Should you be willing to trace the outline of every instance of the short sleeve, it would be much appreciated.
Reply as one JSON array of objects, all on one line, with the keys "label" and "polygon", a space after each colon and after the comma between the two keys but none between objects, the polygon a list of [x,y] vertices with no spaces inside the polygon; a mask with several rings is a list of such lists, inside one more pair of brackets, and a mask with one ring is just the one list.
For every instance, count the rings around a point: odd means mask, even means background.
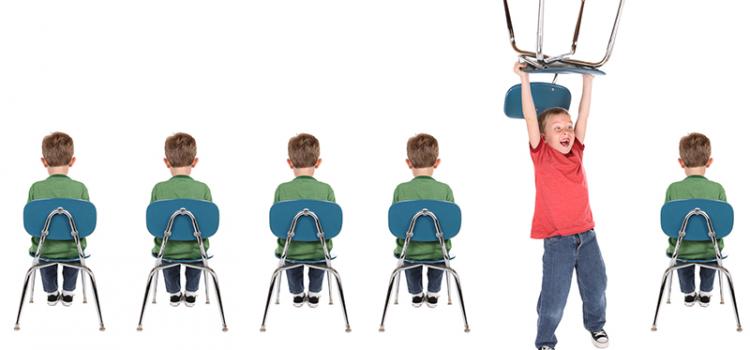
[{"label": "short sleeve", "polygon": [[447,189],[447,195],[446,200],[450,202],[454,202],[454,196],[451,188],[449,186]]},{"label": "short sleeve", "polygon": [[724,189],[723,186],[719,185],[720,191],[719,196],[719,200],[723,201],[727,201],[726,194]]},{"label": "short sleeve", "polygon": [[336,201],[334,192],[332,188],[333,187],[328,186],[328,189],[327,200],[331,202],[335,202]]},{"label": "short sleeve", "polygon": [[204,199],[208,201],[212,201],[212,195],[209,187],[207,185],[205,188]]},{"label": "short sleeve", "polygon": [[88,201],[90,200],[88,191],[86,186],[82,184],[82,190],[81,199]]}]

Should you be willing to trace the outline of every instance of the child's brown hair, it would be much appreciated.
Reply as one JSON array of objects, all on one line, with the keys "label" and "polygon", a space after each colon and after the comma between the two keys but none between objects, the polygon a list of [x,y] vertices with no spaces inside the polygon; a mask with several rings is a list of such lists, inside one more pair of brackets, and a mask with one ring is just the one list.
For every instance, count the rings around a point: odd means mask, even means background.
[{"label": "child's brown hair", "polygon": [[547,119],[554,115],[561,115],[559,114],[570,116],[569,112],[565,108],[557,107],[553,107],[547,109],[540,113],[537,119],[540,131],[543,134],[545,130]]},{"label": "child's brown hair", "polygon": [[288,145],[288,153],[289,159],[295,168],[306,168],[315,166],[320,156],[320,147],[318,139],[311,135],[306,133],[302,133],[290,138]]},{"label": "child's brown hair", "polygon": [[409,139],[407,143],[407,156],[414,168],[425,168],[434,166],[439,156],[439,150],[438,141],[433,136],[424,133],[420,133]]},{"label": "child's brown hair", "polygon": [[711,146],[709,138],[702,134],[694,132],[682,137],[679,144],[679,149],[680,157],[688,168],[705,166],[711,157]]},{"label": "child's brown hair", "polygon": [[48,166],[52,167],[69,165],[74,154],[74,146],[72,138],[68,134],[61,132],[55,132],[43,138],[42,147],[42,154]]},{"label": "child's brown hair", "polygon": [[177,168],[178,167],[184,167],[192,165],[197,153],[197,147],[195,139],[190,134],[179,132],[167,138],[165,142],[165,156],[171,167]]}]

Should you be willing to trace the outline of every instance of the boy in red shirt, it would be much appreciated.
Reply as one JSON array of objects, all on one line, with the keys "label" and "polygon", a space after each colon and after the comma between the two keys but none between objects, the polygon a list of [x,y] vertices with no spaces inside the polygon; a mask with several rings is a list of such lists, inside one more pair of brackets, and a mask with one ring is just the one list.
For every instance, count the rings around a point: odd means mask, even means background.
[{"label": "boy in red shirt", "polygon": [[562,108],[552,108],[544,111],[538,116],[533,102],[528,74],[522,70],[524,65],[517,63],[513,70],[520,76],[522,84],[522,108],[528,131],[531,156],[535,169],[536,199],[531,238],[544,239],[543,282],[537,306],[538,315],[536,345],[538,349],[553,350],[557,342],[555,331],[561,319],[568,295],[574,269],[583,304],[584,326],[591,334],[593,344],[599,348],[607,347],[610,341],[603,328],[605,321],[606,301],[605,292],[607,279],[604,264],[594,230],[594,222],[589,204],[587,183],[582,161],[584,148],[583,144],[590,107],[593,75],[583,74],[583,92],[579,107],[579,114],[575,127],[568,112]]}]

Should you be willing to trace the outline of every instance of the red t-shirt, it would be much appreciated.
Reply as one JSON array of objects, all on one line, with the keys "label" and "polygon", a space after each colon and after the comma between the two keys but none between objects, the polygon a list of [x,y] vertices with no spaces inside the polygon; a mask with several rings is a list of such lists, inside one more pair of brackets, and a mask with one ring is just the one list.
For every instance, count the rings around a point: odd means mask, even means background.
[{"label": "red t-shirt", "polygon": [[564,236],[584,232],[594,228],[594,223],[589,203],[588,188],[582,161],[584,146],[576,137],[571,151],[567,154],[563,154],[548,145],[542,139],[536,149],[530,147],[531,156],[535,169],[535,179],[536,191],[535,210],[532,224],[531,237],[541,239],[559,235]]}]

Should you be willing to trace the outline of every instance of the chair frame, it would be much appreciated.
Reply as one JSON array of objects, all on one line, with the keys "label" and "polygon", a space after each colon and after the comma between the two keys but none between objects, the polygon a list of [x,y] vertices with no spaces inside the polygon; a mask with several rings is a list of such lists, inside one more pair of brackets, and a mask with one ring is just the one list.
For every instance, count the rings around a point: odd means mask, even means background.
[{"label": "chair frame", "polygon": [[[394,305],[398,305],[398,298],[400,283],[400,276],[402,271],[419,267],[425,267],[442,270],[446,275],[446,282],[448,298],[448,304],[452,305],[450,276],[453,277],[457,288],[464,324],[464,332],[470,332],[459,275],[450,265],[451,258],[445,245],[444,234],[437,216],[427,208],[423,208],[413,215],[408,228],[405,234],[404,244],[395,269],[391,274],[387,291],[386,298],[379,330],[381,332],[385,331],[384,325],[391,298],[393,297]],[[441,247],[443,256],[442,263],[428,262],[416,260],[410,260],[406,259],[406,253],[411,240],[414,234],[414,230],[418,219],[425,216],[433,220],[435,231],[435,236]],[[396,293],[392,294],[394,283],[396,287]]]},{"label": "chair frame", "polygon": [[[327,277],[329,296],[329,305],[333,305],[331,274],[336,279],[337,287],[345,322],[345,332],[351,332],[351,330],[340,275],[332,266],[331,261],[333,259],[328,248],[325,235],[319,218],[314,211],[305,208],[296,213],[287,232],[282,253],[279,259],[278,267],[273,272],[269,288],[260,331],[265,333],[266,329],[266,322],[271,300],[274,293],[274,287],[276,287],[276,299],[275,304],[280,304],[281,277],[283,271],[303,266],[325,271]],[[324,259],[320,261],[309,261],[287,260],[288,250],[291,243],[294,239],[298,221],[304,217],[309,217],[315,222],[316,235],[321,245],[324,252]]]},{"label": "chair frame", "polygon": [[[176,266],[188,266],[203,271],[204,276],[206,299],[206,304],[210,304],[209,295],[209,286],[208,275],[211,275],[214,286],[222,324],[222,331],[228,331],[217,275],[215,271],[208,266],[208,259],[210,258],[207,254],[203,242],[203,238],[195,215],[189,210],[183,207],[172,213],[166,226],[163,236],[159,252],[156,257],[155,267],[151,269],[148,277],[137,330],[142,332],[143,328],[143,320],[149,294],[153,286],[153,298],[152,303],[156,304],[156,296],[158,284],[158,272],[164,269]],[[199,244],[201,256],[201,259],[181,260],[164,258],[164,251],[171,235],[174,222],[176,218],[183,215],[188,217],[191,221],[193,229],[193,236]]]},{"label": "chair frame", "polygon": [[[729,286],[731,299],[733,306],[736,323],[736,329],[738,332],[742,331],[736,300],[733,279],[730,273],[723,265],[723,257],[719,248],[717,237],[712,220],[707,213],[699,208],[695,208],[687,213],[682,221],[674,251],[670,260],[669,266],[663,274],[654,317],[651,329],[653,331],[657,331],[657,321],[660,309],[664,296],[665,286],[667,289],[667,304],[671,304],[671,292],[672,278],[674,271],[684,268],[692,268],[696,266],[708,268],[718,271],[718,275],[720,290],[720,303],[724,305],[724,299],[722,275],[726,276]],[[685,237],[689,219],[694,216],[702,216],[706,221],[707,231],[715,252],[715,256],[714,260],[686,261],[678,258],[681,245]]]},{"label": "chair frame", "polygon": [[[74,268],[80,272],[83,298],[83,303],[87,303],[87,298],[85,278],[84,273],[89,277],[92,287],[99,323],[99,331],[105,330],[98,293],[98,289],[94,275],[91,269],[86,265],[85,261],[86,257],[80,243],[79,232],[73,215],[67,210],[62,207],[57,207],[48,214],[39,237],[39,243],[33,259],[32,266],[26,271],[16,322],[14,328],[16,331],[20,330],[20,320],[27,292],[30,286],[29,303],[33,303],[34,288],[37,270],[55,265]],[[64,259],[46,259],[40,256],[47,238],[52,220],[56,215],[62,215],[67,219],[70,230],[70,235],[76,246],[78,254],[78,260]]]}]

